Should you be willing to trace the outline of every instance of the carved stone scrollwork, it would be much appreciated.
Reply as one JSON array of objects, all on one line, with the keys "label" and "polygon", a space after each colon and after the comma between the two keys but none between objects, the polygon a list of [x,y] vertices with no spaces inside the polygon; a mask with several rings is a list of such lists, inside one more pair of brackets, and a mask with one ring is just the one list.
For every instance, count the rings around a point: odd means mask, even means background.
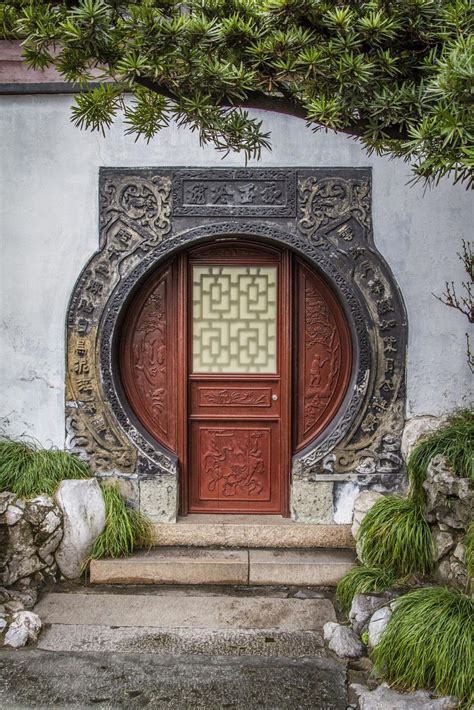
[{"label": "carved stone scrollwork", "polygon": [[170,195],[171,181],[168,176],[151,173],[141,176],[106,172],[102,176],[100,188],[100,248],[92,257],[80,276],[75,286],[68,311],[67,358],[67,393],[66,412],[68,448],[88,460],[95,471],[108,471],[116,469],[126,472],[135,471],[137,452],[109,409],[107,392],[103,390],[99,369],[97,340],[105,305],[117,284],[139,263],[144,253],[161,242],[170,230]]},{"label": "carved stone scrollwork", "polygon": [[301,233],[321,247],[327,249],[331,246],[326,237],[326,232],[339,226],[338,235],[342,240],[351,242],[354,238],[354,231],[351,225],[352,220],[365,230],[369,231],[371,227],[370,204],[370,182],[368,177],[347,179],[340,177],[309,177],[301,181],[299,188],[299,203],[298,228]]}]

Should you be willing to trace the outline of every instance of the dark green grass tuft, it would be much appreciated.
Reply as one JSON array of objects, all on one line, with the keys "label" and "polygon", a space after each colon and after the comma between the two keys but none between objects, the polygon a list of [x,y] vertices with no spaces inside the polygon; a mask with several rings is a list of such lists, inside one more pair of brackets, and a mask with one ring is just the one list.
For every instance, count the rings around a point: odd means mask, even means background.
[{"label": "dark green grass tuft", "polygon": [[28,498],[43,494],[53,495],[62,479],[78,479],[91,477],[91,472],[87,464],[68,452],[55,449],[43,449],[35,441],[15,441],[4,437],[0,442],[0,491],[10,491],[21,497]]},{"label": "dark green grass tuft", "polygon": [[393,614],[380,642],[373,651],[376,672],[383,674],[389,682],[403,689],[431,689],[441,695],[454,695],[460,700],[462,707],[469,708],[474,701],[474,600],[465,594],[441,587],[431,587],[414,590],[398,599]]},{"label": "dark green grass tuft", "polygon": [[132,554],[135,548],[139,547],[150,546],[153,541],[152,527],[148,519],[138,512],[126,506],[125,502],[116,485],[102,485],[106,511],[106,524],[104,532],[98,537],[93,546],[90,557],[96,559],[107,557],[117,558]]},{"label": "dark green grass tuft", "polygon": [[411,500],[392,495],[379,500],[366,514],[359,529],[358,538],[361,548],[362,562],[368,566],[392,571],[397,578],[405,578],[414,573],[425,574],[429,573],[433,564],[433,541],[430,529],[419,506]]},{"label": "dark green grass tuft", "polygon": [[382,592],[396,584],[397,580],[395,574],[391,571],[373,567],[368,567],[364,565],[355,567],[345,574],[338,584],[336,591],[337,598],[346,614],[350,609],[354,596],[359,593]]},{"label": "dark green grass tuft", "polygon": [[427,468],[430,461],[435,455],[442,455],[446,457],[451,465],[456,475],[474,480],[474,413],[468,410],[464,410],[449,418],[446,424],[419,441],[414,448],[407,462],[407,467],[410,484],[410,497],[421,506],[424,502],[423,482],[426,478]]},{"label": "dark green grass tuft", "polygon": [[471,584],[474,588],[474,520],[470,525],[466,533],[464,540],[465,547],[466,551],[465,556],[466,567]]}]

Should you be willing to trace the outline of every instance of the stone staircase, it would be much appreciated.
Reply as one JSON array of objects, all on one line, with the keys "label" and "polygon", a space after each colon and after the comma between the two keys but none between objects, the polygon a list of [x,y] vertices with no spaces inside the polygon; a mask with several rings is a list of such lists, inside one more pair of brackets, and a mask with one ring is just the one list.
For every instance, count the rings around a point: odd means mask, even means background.
[{"label": "stone staircase", "polygon": [[243,655],[300,657],[307,656],[325,656],[321,629],[326,622],[336,620],[333,604],[324,592],[308,590],[297,597],[291,592],[275,589],[252,590],[233,587],[228,589],[159,587],[151,588],[144,593],[138,589],[103,587],[65,592],[51,592],[46,594],[35,608],[46,628],[38,643],[38,649],[54,651],[86,651],[145,652],[163,655]]},{"label": "stone staircase", "polygon": [[90,570],[90,584],[138,584],[239,585],[250,586],[273,585],[334,586],[355,562],[350,525],[321,525],[298,523],[278,516],[226,515],[188,515],[171,524],[154,524],[154,548],[124,559],[91,561]]},{"label": "stone staircase", "polygon": [[98,585],[90,587],[59,587],[45,594],[35,608],[43,621],[44,627],[36,648],[0,655],[0,669],[8,686],[8,700],[16,707],[41,708],[52,707],[119,707],[220,710],[224,708],[246,709],[257,707],[285,710],[296,708],[327,710],[345,710],[348,706],[348,671],[346,663],[328,656],[323,640],[323,625],[337,618],[328,591],[312,589],[231,586],[219,587],[160,586],[132,587]]}]

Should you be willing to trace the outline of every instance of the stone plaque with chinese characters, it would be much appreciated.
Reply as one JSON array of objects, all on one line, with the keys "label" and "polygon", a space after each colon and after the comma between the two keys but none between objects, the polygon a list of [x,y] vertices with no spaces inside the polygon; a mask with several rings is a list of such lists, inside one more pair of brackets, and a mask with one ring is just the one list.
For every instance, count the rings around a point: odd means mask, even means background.
[{"label": "stone plaque with chinese characters", "polygon": [[173,215],[178,216],[227,216],[294,217],[296,212],[296,187],[294,171],[284,170],[258,170],[235,169],[231,170],[177,170],[173,179]]}]

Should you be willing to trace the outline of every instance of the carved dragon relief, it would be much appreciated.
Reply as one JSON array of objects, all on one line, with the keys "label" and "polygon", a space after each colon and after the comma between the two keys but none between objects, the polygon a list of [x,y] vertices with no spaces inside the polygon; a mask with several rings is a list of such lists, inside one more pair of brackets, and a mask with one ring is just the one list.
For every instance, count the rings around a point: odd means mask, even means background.
[{"label": "carved dragon relief", "polygon": [[306,435],[325,410],[334,392],[341,363],[340,343],[336,324],[333,316],[326,302],[312,282],[307,280],[305,284],[305,340],[304,355],[305,361],[304,416],[303,435]]},{"label": "carved dragon relief", "polygon": [[140,314],[139,322],[136,328],[132,349],[133,367],[135,371],[135,380],[146,411],[150,413],[155,423],[166,437],[169,433],[167,393],[167,363],[166,332],[167,328],[165,299],[166,295],[166,283],[164,278],[147,299]]},{"label": "carved dragon relief", "polygon": [[108,396],[103,391],[99,373],[98,338],[99,325],[106,303],[118,283],[132,271],[148,251],[163,240],[170,230],[170,198],[171,180],[168,176],[157,175],[147,178],[134,175],[113,175],[105,177],[100,189],[101,211],[100,247],[86,266],[75,287],[68,312],[66,410],[67,448],[88,460],[95,471],[120,470],[127,473],[136,469],[137,452],[116,421],[108,405]]},{"label": "carved dragon relief", "polygon": [[202,446],[202,459],[203,479],[201,486],[207,488],[207,492],[226,497],[249,499],[257,499],[268,494],[268,483],[265,479],[268,468],[265,464],[264,455],[262,449],[262,439],[266,433],[265,443],[268,447],[268,433],[261,431],[246,431],[229,429],[215,430],[203,430],[202,434],[207,441]]},{"label": "carved dragon relief", "polygon": [[340,177],[308,177],[300,182],[299,189],[298,229],[306,238],[324,249],[330,249],[331,243],[327,238],[327,232],[338,228],[338,236],[344,241],[351,242],[360,229],[369,232],[371,228],[371,214],[370,183],[368,178],[355,178],[347,179]]}]

